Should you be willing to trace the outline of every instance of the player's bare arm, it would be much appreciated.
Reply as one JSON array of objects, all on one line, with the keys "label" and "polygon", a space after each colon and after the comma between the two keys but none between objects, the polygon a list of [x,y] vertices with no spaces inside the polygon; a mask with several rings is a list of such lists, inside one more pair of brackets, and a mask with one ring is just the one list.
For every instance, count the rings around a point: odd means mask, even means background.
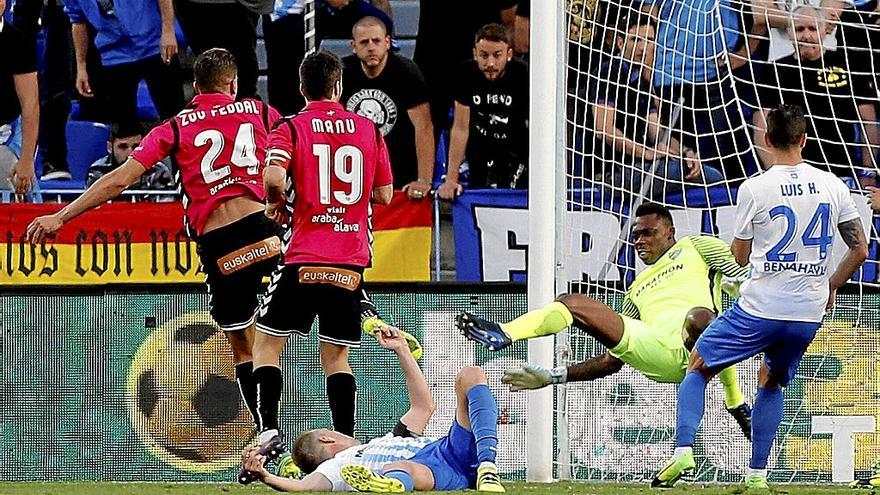
[{"label": "player's bare arm", "polygon": [[371,201],[376,204],[387,205],[391,203],[393,196],[393,185],[388,184],[390,185],[386,185],[375,187],[372,191]]},{"label": "player's bare arm", "polygon": [[738,264],[744,267],[748,265],[752,247],[752,240],[740,239],[736,238],[731,245],[731,250]]},{"label": "player's bare arm", "polygon": [[553,384],[588,381],[606,377],[618,372],[623,366],[624,362],[606,352],[600,355],[578,363],[565,367],[549,369],[529,364],[525,364],[518,368],[506,370],[502,378],[502,383],[509,385],[510,391],[515,392],[523,390],[535,390]]},{"label": "player's bare arm", "polygon": [[27,230],[27,236],[33,245],[39,243],[48,236],[52,236],[66,223],[85,212],[98,206],[116,197],[140,178],[146,170],[140,162],[133,158],[129,158],[123,165],[102,177],[75,200],[54,214],[38,217],[32,221]]},{"label": "player's bare arm", "polygon": [[283,167],[272,161],[267,160],[268,164],[263,171],[264,186],[266,194],[266,207],[265,211],[267,216],[277,223],[281,224],[285,223],[286,218],[284,205],[286,201],[284,192],[287,176],[287,172]]},{"label": "player's bare arm", "polygon": [[622,368],[624,363],[619,359],[606,352],[582,362],[571,365],[567,367],[567,382],[590,381],[606,377],[618,372]]},{"label": "player's bare arm", "polygon": [[435,409],[435,404],[430,389],[422,372],[411,352],[407,342],[395,327],[386,326],[376,334],[377,340],[383,348],[393,351],[397,356],[405,377],[410,404],[409,410],[402,416],[400,421],[405,425],[410,432],[418,435],[422,435]]},{"label": "player's bare arm", "polygon": [[278,491],[289,492],[324,492],[332,490],[332,485],[328,479],[323,475],[317,472],[309,474],[300,480],[277,476],[269,472],[265,467],[265,456],[259,455],[259,449],[254,449],[250,451],[247,459],[244,463],[244,467],[258,476],[261,481],[267,485]]},{"label": "player's bare arm", "polygon": [[838,267],[829,280],[831,292],[829,296],[828,308],[830,309],[833,304],[836,290],[844,285],[853,275],[867,258],[868,254],[867,240],[860,219],[858,218],[841,223],[838,227],[841,237],[849,248],[847,252]]}]

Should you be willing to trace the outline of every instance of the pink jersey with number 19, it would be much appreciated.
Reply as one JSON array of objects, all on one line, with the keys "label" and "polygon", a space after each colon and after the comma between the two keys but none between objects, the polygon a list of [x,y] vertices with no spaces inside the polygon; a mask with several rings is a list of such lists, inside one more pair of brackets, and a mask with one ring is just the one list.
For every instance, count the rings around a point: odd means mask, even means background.
[{"label": "pink jersey with number 19", "polygon": [[375,187],[391,185],[393,181],[387,148],[381,134],[371,120],[347,111],[338,103],[327,101],[309,102],[302,113],[281,120],[270,133],[266,155],[266,161],[286,168],[293,184],[292,204],[293,208],[292,238],[286,247],[285,264],[315,264],[369,266],[372,252],[371,211],[371,193]]},{"label": "pink jersey with number 19", "polygon": [[172,156],[178,169],[188,227],[201,236],[209,214],[229,199],[246,196],[261,203],[264,199],[262,175],[264,152],[269,130],[272,124],[282,117],[276,110],[259,101],[248,99],[236,102],[231,96],[219,93],[197,94],[188,107],[176,116],[151,130],[131,155],[148,169],[167,156]]}]

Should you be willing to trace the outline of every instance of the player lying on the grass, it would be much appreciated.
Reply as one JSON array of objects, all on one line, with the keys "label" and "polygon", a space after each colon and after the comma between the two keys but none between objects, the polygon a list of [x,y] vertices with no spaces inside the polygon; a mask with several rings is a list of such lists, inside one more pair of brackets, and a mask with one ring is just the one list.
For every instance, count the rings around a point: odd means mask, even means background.
[{"label": "player lying on the grass", "polygon": [[[767,489],[767,466],[770,450],[783,416],[783,388],[794,378],[802,357],[821,326],[825,312],[833,307],[836,290],[847,283],[868,256],[867,240],[859,214],[847,187],[838,177],[803,162],[801,151],[806,141],[806,122],[802,108],[792,105],[779,105],[768,113],[765,143],[770,150],[772,161],[766,173],[747,179],[738,190],[735,237],[731,250],[740,265],[749,266],[750,275],[734,305],[710,325],[697,341],[691,353],[687,374],[679,389],[675,454],[653,481],[651,486],[670,487],[685,473],[694,469],[693,447],[704,410],[705,391],[708,381],[722,369],[763,353],[754,408],[752,453],[746,478],[747,488]],[[831,265],[834,241],[839,236],[849,249],[837,266]]]},{"label": "player lying on the grass", "polygon": [[428,385],[405,340],[395,327],[385,326],[376,335],[381,347],[395,352],[405,377],[411,406],[390,433],[364,444],[349,436],[326,429],[311,430],[301,434],[293,444],[292,455],[295,464],[308,475],[300,480],[273,475],[264,467],[265,458],[256,447],[245,452],[244,469],[252,472],[266,484],[280,491],[345,491],[354,488],[361,491],[394,492],[417,490],[459,490],[471,488],[491,492],[504,492],[495,463],[496,454],[498,409],[484,373],[479,367],[465,367],[457,375],[455,384],[457,403],[455,418],[447,436],[435,438],[421,436],[434,410],[434,402]]},{"label": "player lying on the grass", "polygon": [[[545,307],[531,311],[508,323],[500,324],[463,312],[457,317],[457,326],[465,336],[480,343],[490,350],[500,350],[515,341],[559,333],[572,324],[587,333],[608,349],[605,353],[576,364],[551,370],[529,365],[506,372],[503,381],[511,386],[511,390],[536,389],[551,384],[599,379],[617,372],[627,363],[649,379],[664,383],[680,383],[684,377],[690,349],[700,334],[717,315],[721,306],[722,276],[738,279],[744,277],[748,270],[738,265],[725,242],[710,236],[688,236],[676,242],[672,216],[667,208],[655,203],[644,203],[635,211],[636,219],[632,234],[636,253],[647,266],[635,279],[627,292],[621,313],[617,313],[604,303],[580,294],[567,294]],[[722,371],[720,378],[724,386],[726,408],[735,419],[747,438],[751,435],[750,412],[738,385],[735,369],[731,367]]]}]

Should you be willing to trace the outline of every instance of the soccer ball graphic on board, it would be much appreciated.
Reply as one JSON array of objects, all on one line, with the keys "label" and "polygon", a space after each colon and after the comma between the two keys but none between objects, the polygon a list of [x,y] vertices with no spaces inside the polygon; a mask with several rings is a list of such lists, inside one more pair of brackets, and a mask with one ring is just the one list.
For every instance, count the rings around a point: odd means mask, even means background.
[{"label": "soccer ball graphic on board", "polygon": [[128,407],[132,425],[148,450],[161,460],[179,469],[192,472],[212,472],[227,468],[240,462],[240,451],[254,438],[254,427],[247,409],[241,399],[235,377],[230,347],[225,337],[206,312],[191,312],[164,323],[147,337],[134,355],[128,375]]}]

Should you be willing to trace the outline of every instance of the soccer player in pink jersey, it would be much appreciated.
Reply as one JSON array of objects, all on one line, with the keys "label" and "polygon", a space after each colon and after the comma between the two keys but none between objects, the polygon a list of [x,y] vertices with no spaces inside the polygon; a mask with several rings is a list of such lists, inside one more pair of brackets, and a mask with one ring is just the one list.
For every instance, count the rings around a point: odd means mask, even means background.
[{"label": "soccer player in pink jersey", "polygon": [[194,63],[196,97],[182,112],[155,128],[145,137],[126,162],[94,183],[84,194],[54,214],[36,218],[26,230],[31,242],[38,243],[57,232],[65,223],[83,213],[116,197],[156,163],[169,155],[174,160],[182,192],[187,227],[196,244],[209,291],[211,315],[230,341],[240,391],[259,429],[256,412],[257,392],[252,363],[253,326],[263,277],[271,273],[278,261],[281,248],[279,226],[264,215],[263,159],[271,125],[282,117],[277,111],[259,101],[248,99],[235,101],[237,89],[237,70],[234,57],[225,49],[211,49],[200,55]]},{"label": "soccer player in pink jersey", "polygon": [[[319,52],[305,58],[300,67],[301,91],[308,103],[302,113],[280,120],[270,134],[264,176],[268,216],[283,223],[291,213],[291,229],[284,237],[284,262],[273,274],[257,318],[254,352],[254,374],[259,390],[258,410],[262,425],[260,444],[268,450],[280,442],[278,415],[282,389],[280,357],[289,334],[306,337],[317,314],[319,320],[320,359],[326,378],[326,388],[334,429],[346,435],[353,435],[356,388],[355,380],[348,362],[348,348],[359,346],[361,338],[361,303],[366,297],[362,289],[362,274],[371,261],[371,202],[389,204],[392,197],[392,175],[387,148],[380,132],[371,120],[348,111],[340,104],[342,64],[337,57],[327,52]],[[293,191],[284,192],[289,177]]]}]

